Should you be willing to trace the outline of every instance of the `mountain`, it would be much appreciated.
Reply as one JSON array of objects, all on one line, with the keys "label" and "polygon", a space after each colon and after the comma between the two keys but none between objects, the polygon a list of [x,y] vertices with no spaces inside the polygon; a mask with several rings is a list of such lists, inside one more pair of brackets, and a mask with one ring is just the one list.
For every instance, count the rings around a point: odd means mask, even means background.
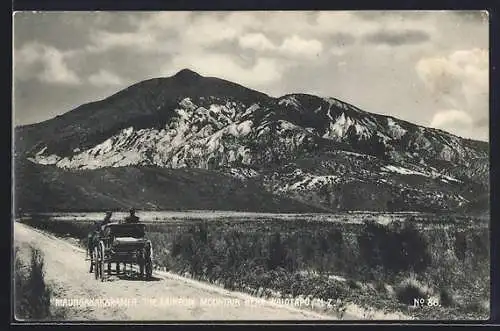
[{"label": "mountain", "polygon": [[[130,191],[145,174],[151,172],[174,179],[188,171],[206,187],[235,179],[241,189],[250,183],[255,186],[243,195],[256,200],[250,208],[256,210],[260,196],[281,200],[274,205],[266,205],[266,210],[282,210],[286,200],[290,211],[380,210],[473,211],[484,210],[489,194],[489,143],[461,138],[440,130],[419,126],[396,118],[367,112],[340,100],[304,94],[291,94],[276,98],[222,79],[202,76],[185,68],[172,77],[152,79],[135,84],[105,99],[80,106],[60,116],[40,123],[18,127],[15,131],[15,152],[25,173],[35,172],[29,181],[21,181],[21,187],[43,178],[45,182],[30,195],[43,191],[47,201],[58,200],[61,193],[55,194],[56,187],[64,187],[71,196],[83,190],[90,192],[103,188],[90,185],[86,178],[117,177],[104,185],[109,191],[109,205],[119,190],[125,204],[135,201],[143,208],[175,208],[171,203],[162,202],[162,197],[171,195],[156,180],[149,181],[142,186],[152,194]],[[244,205],[230,199],[224,205],[211,198],[203,208],[241,209]],[[193,202],[178,203],[178,208],[202,208]],[[21,208],[34,208],[33,198],[22,200]],[[90,200],[86,204],[90,209],[108,205]],[[196,196],[197,187],[193,185],[185,193]]]}]

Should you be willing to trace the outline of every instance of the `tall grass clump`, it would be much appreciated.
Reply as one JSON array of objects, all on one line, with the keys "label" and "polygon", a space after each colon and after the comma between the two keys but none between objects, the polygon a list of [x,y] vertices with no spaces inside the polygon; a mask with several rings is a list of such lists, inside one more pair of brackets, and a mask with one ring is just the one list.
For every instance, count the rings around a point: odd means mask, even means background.
[{"label": "tall grass clump", "polygon": [[41,251],[35,248],[31,248],[30,253],[31,253],[30,260],[28,265],[24,265],[19,254],[20,250],[16,247],[15,254],[15,314],[16,318],[22,320],[43,320],[51,317],[50,308],[50,302],[51,292],[44,279],[44,259]]},{"label": "tall grass clump", "polygon": [[413,305],[414,300],[426,299],[430,296],[431,292],[427,285],[424,284],[413,277],[408,277],[401,282],[395,289],[396,296],[399,302],[408,305]]}]

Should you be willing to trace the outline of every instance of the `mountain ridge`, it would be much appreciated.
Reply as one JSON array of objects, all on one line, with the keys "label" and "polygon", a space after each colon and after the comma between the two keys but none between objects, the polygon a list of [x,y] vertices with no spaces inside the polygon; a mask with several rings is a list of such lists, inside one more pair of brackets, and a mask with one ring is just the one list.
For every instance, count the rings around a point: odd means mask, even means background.
[{"label": "mountain ridge", "polygon": [[35,125],[15,128],[16,156],[39,165],[74,171],[121,167],[196,168],[237,177],[242,181],[258,181],[271,194],[328,210],[352,208],[355,203],[377,210],[392,208],[407,210],[414,208],[440,210],[461,209],[489,189],[489,143],[462,138],[447,132],[414,124],[396,117],[367,112],[355,106],[332,97],[325,98],[305,93],[289,93],[277,98],[216,77],[205,77],[186,68],[170,77],[151,79],[134,84],[104,99],[83,105],[53,119]]},{"label": "mountain ridge", "polygon": [[[189,82],[203,78],[210,79],[214,79],[228,83],[263,95],[268,98],[278,100],[290,96],[296,96],[319,97],[323,99],[331,99],[363,112],[376,116],[381,116],[409,124],[414,125],[436,131],[440,133],[448,134],[458,138],[474,142],[489,144],[489,142],[460,136],[456,134],[437,128],[428,127],[424,125],[416,124],[398,117],[391,115],[386,115],[375,112],[372,112],[360,109],[353,104],[330,96],[319,96],[309,93],[302,92],[290,93],[275,97],[269,95],[264,93],[244,86],[240,84],[212,76],[204,76],[188,68],[183,68],[175,74],[171,76],[150,78],[133,84],[126,87],[121,90],[116,92],[109,96],[99,100],[87,102],[67,112],[79,110],[88,106],[108,100],[118,96],[130,89],[148,82],[165,80],[166,79],[177,79],[186,80]],[[64,113],[40,122],[18,125],[13,128],[20,129],[39,125],[63,116],[68,113]]]}]

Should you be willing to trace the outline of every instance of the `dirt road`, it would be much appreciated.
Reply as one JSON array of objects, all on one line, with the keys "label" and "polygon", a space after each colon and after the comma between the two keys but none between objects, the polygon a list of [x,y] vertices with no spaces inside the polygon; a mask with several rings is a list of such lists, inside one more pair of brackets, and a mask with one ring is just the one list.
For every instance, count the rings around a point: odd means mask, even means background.
[{"label": "dirt road", "polygon": [[[65,241],[46,234],[15,221],[14,234],[16,245],[37,247],[44,253],[46,282],[55,290],[53,305],[74,305],[64,308],[68,311],[67,319],[74,320],[177,320],[305,320],[334,319],[334,317],[322,315],[290,306],[281,305],[271,302],[262,302],[258,299],[242,293],[228,291],[218,287],[162,272],[154,272],[154,280],[148,281],[132,277],[113,275],[105,282],[95,280],[94,275],[89,272],[84,250]],[[106,304],[101,300],[107,300]]]}]

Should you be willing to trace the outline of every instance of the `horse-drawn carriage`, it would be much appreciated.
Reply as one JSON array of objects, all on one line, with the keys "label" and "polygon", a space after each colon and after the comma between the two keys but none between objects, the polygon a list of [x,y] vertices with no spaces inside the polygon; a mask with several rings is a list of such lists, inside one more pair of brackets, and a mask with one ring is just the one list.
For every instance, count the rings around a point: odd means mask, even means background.
[{"label": "horse-drawn carriage", "polygon": [[[111,263],[116,263],[116,269],[118,273],[120,263],[134,265],[138,265],[141,277],[152,278],[152,263],[153,251],[151,243],[145,236],[145,224],[139,223],[108,223],[102,227],[101,231],[96,231],[89,239],[88,252],[90,263],[90,272],[94,272],[96,279],[105,280],[106,272],[109,276],[111,272],[110,267]],[[108,268],[104,268],[107,264]]]}]

